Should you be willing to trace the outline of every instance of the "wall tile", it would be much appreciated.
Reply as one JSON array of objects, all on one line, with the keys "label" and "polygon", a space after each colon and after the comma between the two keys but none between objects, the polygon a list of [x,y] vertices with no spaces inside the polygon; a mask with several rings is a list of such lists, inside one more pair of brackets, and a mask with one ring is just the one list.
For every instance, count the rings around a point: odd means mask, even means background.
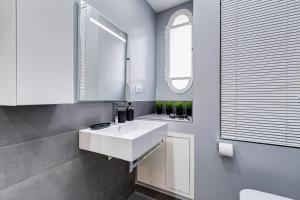
[{"label": "wall tile", "polygon": [[129,174],[128,172],[122,179],[120,179],[109,187],[109,188],[104,191],[102,198],[104,200],[118,200],[124,198],[124,194],[129,194],[128,197],[134,190],[134,184],[135,174],[133,173]]},{"label": "wall tile", "polygon": [[[2,196],[2,200],[15,200],[24,199],[37,200],[41,200],[66,199],[63,197],[69,196],[71,191],[75,191],[76,195],[78,191],[74,188],[78,188],[81,184],[87,187],[91,185],[90,183],[92,182],[96,183],[100,193],[101,183],[99,180],[101,180],[98,174],[101,172],[101,161],[103,158],[94,154],[90,154],[72,161],[71,161],[52,169],[38,175],[29,179],[19,183],[0,192]],[[90,178],[95,177],[95,180]],[[92,196],[92,193],[88,194]]]},{"label": "wall tile", "polygon": [[155,111],[155,102],[153,101],[146,101],[144,102],[133,102],[133,104],[135,111],[135,117],[144,115],[152,113],[156,112]]},{"label": "wall tile", "polygon": [[67,194],[63,194],[66,192],[61,193],[59,198],[57,196],[55,200],[67,200],[65,199],[72,200],[92,200],[99,199],[99,195],[101,197],[102,194],[100,189],[101,187],[101,177],[102,173],[100,172],[89,179],[85,181],[81,181],[80,184],[75,187],[69,191],[66,191]]},{"label": "wall tile", "polygon": [[103,190],[105,190],[110,186],[119,180],[119,177],[122,177],[126,175],[127,171],[126,165],[127,163],[118,159],[113,159],[109,161],[107,161],[104,165],[102,179],[102,184]]},{"label": "wall tile", "polygon": [[39,173],[76,158],[84,153],[78,150],[78,132],[72,132],[55,136],[20,144],[19,145],[15,145],[0,149],[1,163],[1,172],[2,176],[1,179],[0,190],[9,186],[17,183],[21,181],[29,178]]},{"label": "wall tile", "polygon": [[[111,103],[78,103],[80,104],[62,105],[29,106],[9,107],[0,107],[0,148],[6,146],[20,143],[40,138],[47,137],[67,132],[69,132],[81,129],[86,128],[91,124],[102,122],[111,122],[112,118],[112,107]],[[134,102],[135,112],[136,116],[148,114],[154,112],[155,108],[154,102]]]},{"label": "wall tile", "polygon": [[[90,200],[111,200],[124,199],[132,193],[134,189],[135,173],[127,173],[127,163],[117,159],[108,160],[104,155],[86,152],[79,149],[78,138],[78,130],[84,128],[94,123],[111,121],[112,108],[111,103],[84,103],[86,104],[63,105],[39,106],[0,107],[0,200],[16,200],[20,199],[41,200],[74,200],[79,199]],[[134,102],[136,116],[152,113],[154,102]]]},{"label": "wall tile", "polygon": [[3,107],[0,107],[0,147],[16,144],[40,138],[47,137],[67,132],[69,132],[85,128],[94,123],[111,121],[111,110],[112,108],[111,103],[88,103],[86,104],[56,105],[36,106]]}]

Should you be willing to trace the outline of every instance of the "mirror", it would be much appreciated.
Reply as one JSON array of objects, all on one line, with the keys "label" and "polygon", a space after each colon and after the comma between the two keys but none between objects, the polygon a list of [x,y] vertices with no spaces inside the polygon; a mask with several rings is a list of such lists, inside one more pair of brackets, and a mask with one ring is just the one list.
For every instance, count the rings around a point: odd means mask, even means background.
[{"label": "mirror", "polygon": [[127,34],[111,23],[108,19],[103,16],[95,9],[85,2],[81,2],[79,22],[79,64],[79,92],[78,97],[79,101],[124,101],[126,97],[126,68]]}]

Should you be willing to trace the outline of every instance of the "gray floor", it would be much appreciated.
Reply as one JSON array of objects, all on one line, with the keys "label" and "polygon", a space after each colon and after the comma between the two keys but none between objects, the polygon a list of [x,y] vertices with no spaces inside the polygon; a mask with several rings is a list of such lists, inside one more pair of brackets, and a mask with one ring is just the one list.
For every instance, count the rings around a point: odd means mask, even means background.
[{"label": "gray floor", "polygon": [[156,200],[156,199],[149,197],[137,192],[133,193],[128,199],[129,200]]}]

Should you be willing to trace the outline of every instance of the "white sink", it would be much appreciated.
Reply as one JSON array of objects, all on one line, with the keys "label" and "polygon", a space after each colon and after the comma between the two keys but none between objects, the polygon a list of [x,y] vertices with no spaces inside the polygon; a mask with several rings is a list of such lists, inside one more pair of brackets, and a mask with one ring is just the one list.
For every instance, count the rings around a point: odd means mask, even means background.
[{"label": "white sink", "polygon": [[136,121],[127,122],[123,124],[113,125],[110,127],[99,130],[84,129],[79,131],[79,145],[80,149],[86,150],[121,159],[126,161],[133,162],[148,151],[164,140],[167,134],[167,123],[163,122],[152,121],[142,120],[134,120]]}]

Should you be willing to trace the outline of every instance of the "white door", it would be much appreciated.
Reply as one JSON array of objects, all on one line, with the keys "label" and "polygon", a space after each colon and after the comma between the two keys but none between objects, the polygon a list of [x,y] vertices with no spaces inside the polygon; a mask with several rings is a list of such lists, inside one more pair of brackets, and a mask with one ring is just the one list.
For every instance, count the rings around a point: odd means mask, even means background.
[{"label": "white door", "polygon": [[189,194],[190,192],[190,143],[189,139],[185,138],[169,137],[167,137],[166,144],[166,186],[175,190]]},{"label": "white door", "polygon": [[164,142],[159,148],[144,160],[142,162],[139,166],[138,168],[139,172],[139,181],[152,185],[154,185],[158,187],[162,187],[165,186],[165,159],[166,161],[165,152],[165,148],[166,146]]}]

